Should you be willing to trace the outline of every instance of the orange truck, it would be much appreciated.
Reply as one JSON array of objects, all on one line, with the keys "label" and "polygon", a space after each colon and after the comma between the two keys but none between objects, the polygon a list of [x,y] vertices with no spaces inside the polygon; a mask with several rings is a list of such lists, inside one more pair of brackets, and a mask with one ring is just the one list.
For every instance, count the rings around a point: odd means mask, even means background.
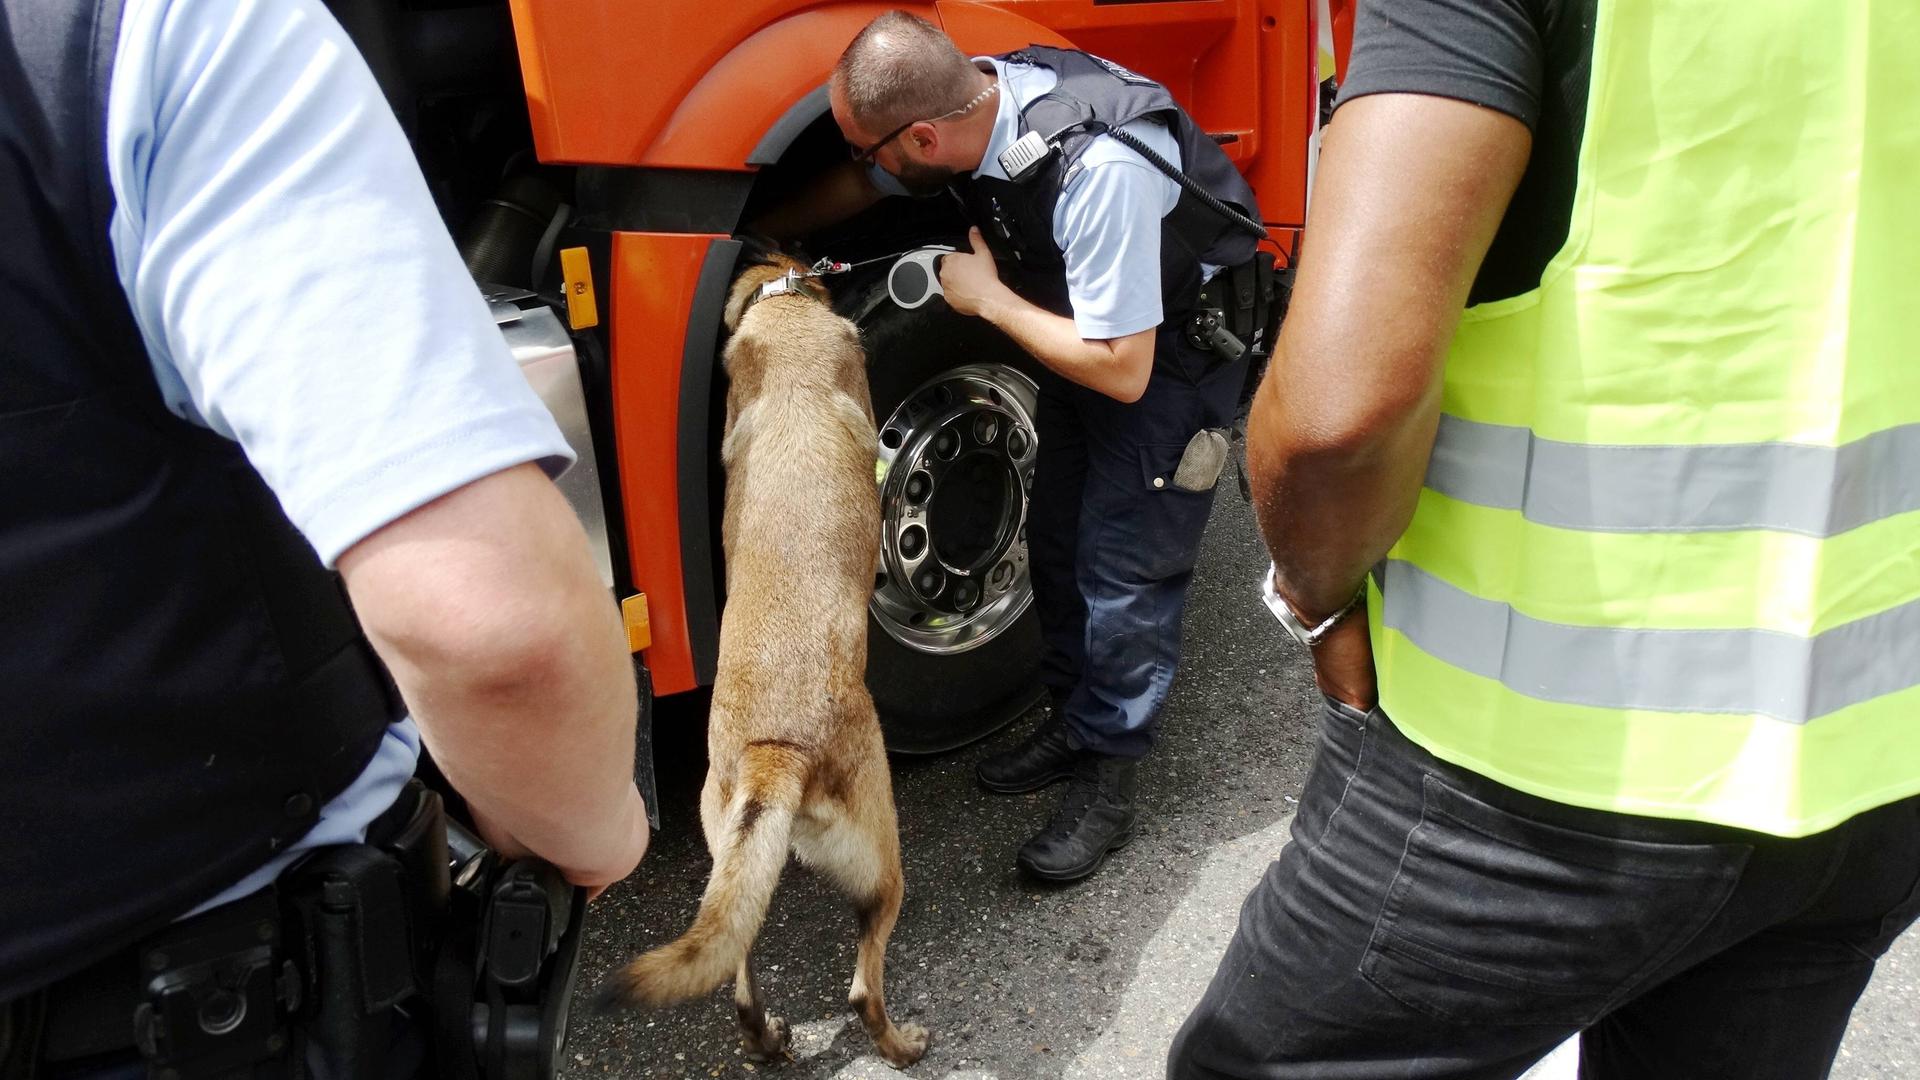
[{"label": "orange truck", "polygon": [[[893,5],[854,0],[328,0],[363,52],[412,141],[441,211],[521,362],[582,456],[562,485],[593,536],[657,695],[681,694],[712,683],[724,597],[718,447],[724,396],[720,307],[741,246],[734,234],[848,152],[829,114],[825,82],[838,55],[864,23]],[[1025,519],[1035,447],[1033,361],[997,332],[935,304],[904,311],[886,299],[887,255],[966,235],[951,201],[892,199],[810,243],[810,253],[862,265],[830,280],[839,309],[863,329],[882,444],[883,558],[871,607],[869,682],[894,749],[929,753],[962,744],[1004,723],[1036,699],[1039,643],[1026,567]],[[1296,251],[1334,37],[1345,38],[1348,4],[1317,0],[942,0],[902,5],[940,26],[969,54],[997,53],[1036,43],[1091,51],[1164,83],[1246,174],[1282,252]]]}]

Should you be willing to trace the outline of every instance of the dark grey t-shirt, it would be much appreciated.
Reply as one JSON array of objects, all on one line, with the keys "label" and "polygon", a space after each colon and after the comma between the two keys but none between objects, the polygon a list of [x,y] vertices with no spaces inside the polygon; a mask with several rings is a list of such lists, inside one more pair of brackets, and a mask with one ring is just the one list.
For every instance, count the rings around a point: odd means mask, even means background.
[{"label": "dark grey t-shirt", "polygon": [[1475,304],[1522,294],[1538,286],[1541,272],[1566,240],[1587,98],[1596,0],[1360,0],[1349,67],[1339,93],[1339,105],[1368,94],[1392,92],[1419,93],[1462,100],[1504,112],[1526,123],[1533,132],[1533,154],[1471,291],[1469,302]]}]

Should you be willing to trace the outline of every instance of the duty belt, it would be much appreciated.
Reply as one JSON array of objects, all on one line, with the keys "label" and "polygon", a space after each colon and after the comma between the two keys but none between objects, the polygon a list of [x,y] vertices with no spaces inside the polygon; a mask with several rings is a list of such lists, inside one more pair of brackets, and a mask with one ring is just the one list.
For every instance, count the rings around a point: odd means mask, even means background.
[{"label": "duty belt", "polygon": [[30,1077],[50,1066],[143,1058],[155,1080],[308,1075],[348,1078],[412,1075],[416,1058],[429,1055],[439,1076],[548,1078],[556,1072],[577,961],[585,894],[537,859],[503,863],[445,815],[441,797],[416,781],[369,830],[369,843],[320,848],[263,890],[173,924],[150,938],[22,1000],[0,1006],[0,1080]]}]

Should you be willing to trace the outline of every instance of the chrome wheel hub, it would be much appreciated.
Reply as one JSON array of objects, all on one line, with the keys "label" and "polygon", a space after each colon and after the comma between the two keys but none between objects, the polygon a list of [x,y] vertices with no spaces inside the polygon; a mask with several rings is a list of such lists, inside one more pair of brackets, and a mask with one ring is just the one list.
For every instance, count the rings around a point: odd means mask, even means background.
[{"label": "chrome wheel hub", "polygon": [[882,514],[882,557],[870,609],[888,634],[910,648],[932,654],[960,653],[984,644],[1014,623],[1031,603],[1026,517],[1038,441],[1034,429],[1038,387],[1024,374],[1006,365],[986,364],[952,368],[913,391],[881,425],[878,474]]}]

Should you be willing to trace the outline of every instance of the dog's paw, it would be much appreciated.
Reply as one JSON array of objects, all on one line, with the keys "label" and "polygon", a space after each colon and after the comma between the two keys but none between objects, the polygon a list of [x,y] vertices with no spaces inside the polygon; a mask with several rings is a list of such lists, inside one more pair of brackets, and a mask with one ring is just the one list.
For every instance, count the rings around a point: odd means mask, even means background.
[{"label": "dog's paw", "polygon": [[747,1037],[743,1039],[745,1056],[754,1062],[793,1061],[794,1057],[790,1050],[791,1034],[789,1025],[783,1018],[769,1015],[765,1018],[763,1035],[759,1038]]},{"label": "dog's paw", "polygon": [[928,1050],[932,1041],[930,1033],[921,1025],[909,1023],[895,1026],[890,1038],[878,1048],[888,1064],[897,1069],[903,1069],[920,1060]]}]

